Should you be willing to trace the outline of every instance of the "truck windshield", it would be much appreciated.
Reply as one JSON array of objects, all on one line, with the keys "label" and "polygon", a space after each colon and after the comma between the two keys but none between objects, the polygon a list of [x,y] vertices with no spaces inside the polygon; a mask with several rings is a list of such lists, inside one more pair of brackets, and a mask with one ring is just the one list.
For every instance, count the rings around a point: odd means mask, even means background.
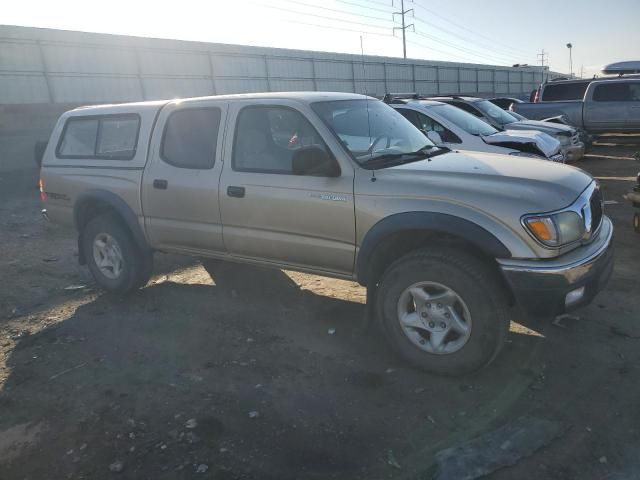
[{"label": "truck windshield", "polygon": [[434,113],[438,114],[464,130],[468,133],[477,136],[486,136],[494,134],[499,132],[495,128],[471,114],[457,107],[447,104],[435,105],[429,108],[433,109]]},{"label": "truck windshield", "polygon": [[358,163],[363,163],[376,158],[391,155],[413,154],[418,151],[434,147],[433,143],[419,130],[395,110],[382,102],[377,100],[358,99],[318,102],[312,104],[312,108],[332,131],[351,154]]},{"label": "truck windshield", "polygon": [[483,100],[474,103],[473,105],[477,108],[484,114],[496,123],[502,126],[518,121],[519,120],[508,112],[504,110],[487,100]]}]

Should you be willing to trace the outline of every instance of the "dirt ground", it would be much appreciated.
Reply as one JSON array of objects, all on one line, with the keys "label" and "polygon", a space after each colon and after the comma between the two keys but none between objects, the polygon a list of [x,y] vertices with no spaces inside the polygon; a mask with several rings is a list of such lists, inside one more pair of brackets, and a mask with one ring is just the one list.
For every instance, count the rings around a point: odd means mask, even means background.
[{"label": "dirt ground", "polygon": [[364,290],[356,284],[296,273],[242,267],[213,283],[195,260],[157,254],[156,275],[148,286],[126,300],[104,294],[94,284],[86,268],[78,266],[75,233],[42,221],[33,177],[0,176],[0,479],[128,478],[133,479],[378,479],[431,478],[435,452],[504,425],[525,414],[559,422],[562,435],[533,455],[486,478],[494,479],[631,479],[640,477],[640,294],[640,237],[631,230],[632,207],[622,200],[640,166],[631,156],[640,149],[640,139],[626,138],[618,146],[602,142],[578,165],[600,179],[616,229],[617,266],[607,289],[588,307],[556,326],[549,321],[529,322],[515,311],[507,346],[493,365],[477,374],[457,379],[440,378],[411,369],[390,353],[383,340],[362,329]]}]

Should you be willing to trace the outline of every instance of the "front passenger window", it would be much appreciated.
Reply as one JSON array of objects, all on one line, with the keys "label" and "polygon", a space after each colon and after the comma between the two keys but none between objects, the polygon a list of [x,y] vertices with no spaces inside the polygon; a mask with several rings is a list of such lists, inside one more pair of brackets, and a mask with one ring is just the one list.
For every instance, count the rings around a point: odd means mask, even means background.
[{"label": "front passenger window", "polygon": [[293,174],[292,161],[295,152],[304,147],[317,147],[327,151],[327,147],[315,129],[303,115],[297,111],[288,107],[270,106],[252,106],[243,108],[240,112],[237,121],[232,160],[232,166],[235,171],[289,174]]}]

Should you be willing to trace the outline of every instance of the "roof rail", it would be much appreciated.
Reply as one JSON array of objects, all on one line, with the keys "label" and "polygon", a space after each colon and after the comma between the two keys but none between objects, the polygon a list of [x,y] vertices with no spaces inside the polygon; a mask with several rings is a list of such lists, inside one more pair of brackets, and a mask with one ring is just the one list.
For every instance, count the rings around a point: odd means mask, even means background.
[{"label": "roof rail", "polygon": [[386,93],[383,98],[383,102],[388,103],[392,103],[393,101],[406,100],[416,100],[421,98],[417,93]]},{"label": "roof rail", "polygon": [[450,94],[449,94],[439,94],[431,96],[427,97],[429,98],[438,98],[449,97],[455,99],[463,99],[464,96],[469,96],[473,97],[473,95]]}]

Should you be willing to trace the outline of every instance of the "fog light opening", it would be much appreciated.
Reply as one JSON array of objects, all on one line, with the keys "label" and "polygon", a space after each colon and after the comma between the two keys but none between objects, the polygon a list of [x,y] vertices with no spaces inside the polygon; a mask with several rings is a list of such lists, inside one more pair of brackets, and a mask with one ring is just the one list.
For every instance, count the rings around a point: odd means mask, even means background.
[{"label": "fog light opening", "polygon": [[585,292],[585,288],[584,286],[577,289],[571,291],[566,295],[565,300],[565,306],[568,307],[578,302],[583,299]]}]

